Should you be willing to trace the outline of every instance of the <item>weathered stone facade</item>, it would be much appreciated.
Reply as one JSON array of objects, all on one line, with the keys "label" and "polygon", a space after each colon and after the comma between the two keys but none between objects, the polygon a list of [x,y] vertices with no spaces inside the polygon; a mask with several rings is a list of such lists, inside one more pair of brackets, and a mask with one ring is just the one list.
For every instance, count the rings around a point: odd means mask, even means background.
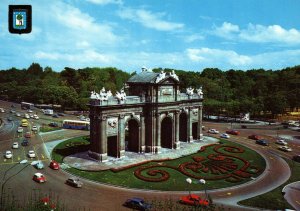
[{"label": "weathered stone facade", "polygon": [[135,75],[129,79],[126,85],[129,96],[126,96],[124,90],[117,94],[116,97],[110,95],[107,97],[104,91],[99,94],[93,92],[91,96],[90,105],[90,130],[91,148],[89,154],[92,157],[102,162],[107,160],[107,156],[120,157],[124,156],[125,150],[132,151],[138,153],[148,152],[153,153],[159,153],[161,148],[179,149],[180,141],[189,142],[202,139],[202,104],[203,98],[202,89],[198,89],[196,94],[190,87],[186,93],[179,93],[179,81],[178,77],[174,72],[170,73],[156,73],[148,71],[144,71],[139,74]]}]

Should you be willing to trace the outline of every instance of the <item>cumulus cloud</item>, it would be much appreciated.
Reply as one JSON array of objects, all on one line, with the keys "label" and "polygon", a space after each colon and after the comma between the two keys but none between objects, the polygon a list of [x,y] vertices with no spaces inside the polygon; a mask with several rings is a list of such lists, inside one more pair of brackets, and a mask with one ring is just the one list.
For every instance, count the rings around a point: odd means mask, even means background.
[{"label": "cumulus cloud", "polygon": [[247,28],[242,29],[237,25],[231,23],[225,22],[219,27],[215,27],[213,33],[218,36],[230,39],[237,39],[242,41],[246,41],[258,43],[272,43],[295,44],[300,44],[300,31],[294,28],[290,29],[286,29],[278,25],[274,25],[266,26],[257,24],[257,25],[252,24],[248,24]]},{"label": "cumulus cloud", "polygon": [[161,19],[166,15],[163,13],[153,13],[149,11],[142,9],[135,9],[127,8],[118,12],[118,14],[121,18],[130,20],[136,22],[137,22],[148,28],[150,28],[161,31],[170,31],[180,29],[184,27],[184,24],[180,23],[172,22]]}]

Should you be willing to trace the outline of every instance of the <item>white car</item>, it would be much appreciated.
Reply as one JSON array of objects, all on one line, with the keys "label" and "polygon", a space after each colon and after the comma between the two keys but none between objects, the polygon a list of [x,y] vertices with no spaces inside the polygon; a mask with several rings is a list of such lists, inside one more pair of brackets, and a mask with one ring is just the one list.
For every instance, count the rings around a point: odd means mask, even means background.
[{"label": "white car", "polygon": [[27,114],[24,114],[24,116],[27,120],[28,119],[31,117]]},{"label": "white car", "polygon": [[5,158],[9,159],[13,157],[11,156],[13,156],[11,151],[7,150],[5,153]]},{"label": "white car", "polygon": [[37,126],[33,125],[35,126],[32,126],[32,131],[37,131],[38,130]]},{"label": "white car", "polygon": [[286,152],[290,152],[293,150],[289,147],[285,146],[282,146],[277,149],[279,149]]},{"label": "white car", "polygon": [[32,113],[33,111],[29,109],[27,111],[28,113]]},{"label": "white car", "polygon": [[18,127],[17,131],[18,133],[22,133],[23,131],[23,127]]},{"label": "white car", "polygon": [[283,145],[287,145],[287,142],[285,140],[281,139],[280,139],[275,142],[278,144]]},{"label": "white car", "polygon": [[226,133],[223,133],[219,136],[222,138],[224,138],[229,139],[230,137],[231,136]]},{"label": "white car", "polygon": [[30,118],[34,118],[34,115],[33,114],[29,114]]},{"label": "white car", "polygon": [[34,114],[33,117],[35,119],[39,119],[38,115]]},{"label": "white car", "polygon": [[13,149],[18,149],[19,147],[19,146],[18,142],[14,142],[12,146]]},{"label": "white car", "polygon": [[6,111],[2,108],[0,108],[0,112],[3,113]]},{"label": "white car", "polygon": [[219,132],[219,131],[215,129],[211,129],[207,131],[209,132],[207,133],[218,134]]},{"label": "white car", "polygon": [[35,158],[36,156],[35,152],[33,150],[29,150],[28,155],[29,158]]},{"label": "white car", "polygon": [[21,114],[19,113],[14,114],[18,117],[21,117]]}]

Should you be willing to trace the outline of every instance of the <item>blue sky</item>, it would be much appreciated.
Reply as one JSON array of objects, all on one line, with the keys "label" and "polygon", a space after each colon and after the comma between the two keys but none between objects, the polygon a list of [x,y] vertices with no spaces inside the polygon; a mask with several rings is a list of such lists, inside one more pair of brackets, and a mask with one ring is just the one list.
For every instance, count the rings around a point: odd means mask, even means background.
[{"label": "blue sky", "polygon": [[[254,68],[279,69],[300,64],[300,0],[294,0],[152,0],[52,0],[1,0],[0,5],[0,69],[7,69],[12,67],[26,68],[33,62],[39,62],[43,67],[50,66],[56,71],[60,71],[66,66],[75,68],[92,67],[105,67],[112,66],[130,72],[138,70],[143,66],[150,68],[161,67],[196,71],[200,71],[207,67],[216,67],[223,70],[234,69],[246,70]],[[8,4],[32,4],[33,20],[32,33],[27,35],[9,34],[8,29]]]}]

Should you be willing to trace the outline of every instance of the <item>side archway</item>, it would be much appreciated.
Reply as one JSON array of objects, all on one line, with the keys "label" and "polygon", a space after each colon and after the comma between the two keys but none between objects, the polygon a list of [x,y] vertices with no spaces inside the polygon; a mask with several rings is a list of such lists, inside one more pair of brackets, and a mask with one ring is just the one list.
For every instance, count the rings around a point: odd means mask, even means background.
[{"label": "side archway", "polygon": [[187,130],[188,118],[186,113],[184,112],[183,111],[180,115],[179,120],[179,140],[182,141],[187,142],[188,139],[187,134]]},{"label": "side archway", "polygon": [[140,138],[139,124],[136,119],[132,118],[127,122],[128,126],[126,128],[125,145],[125,150],[135,152],[139,152]]},{"label": "side archway", "polygon": [[168,148],[172,149],[173,143],[173,126],[172,124],[173,122],[171,118],[171,117],[166,116],[161,122],[161,147],[164,148]]}]

